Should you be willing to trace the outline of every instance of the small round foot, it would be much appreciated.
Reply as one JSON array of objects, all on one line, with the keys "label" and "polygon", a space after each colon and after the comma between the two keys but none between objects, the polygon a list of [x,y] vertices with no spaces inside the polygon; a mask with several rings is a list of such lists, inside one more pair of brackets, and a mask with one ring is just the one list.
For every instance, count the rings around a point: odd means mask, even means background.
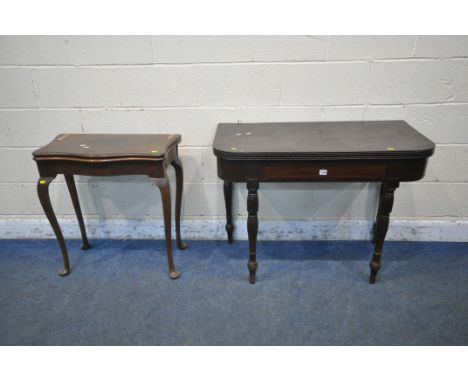
[{"label": "small round foot", "polygon": [[170,272],[170,278],[174,280],[180,278],[181,274],[181,273],[177,271],[174,271]]},{"label": "small round foot", "polygon": [[232,244],[234,240],[233,239],[233,233],[234,227],[232,223],[226,223],[225,228],[227,233],[228,239],[228,243],[231,244]]},{"label": "small round foot", "polygon": [[81,245],[81,249],[83,250],[87,250],[91,248],[91,245],[87,242],[83,242]]},{"label": "small round foot", "polygon": [[369,282],[370,284],[374,284],[376,283],[376,279],[378,271],[378,269],[375,269],[371,268],[371,274],[370,272]]},{"label": "small round foot", "polygon": [[250,284],[255,284],[256,280],[256,279],[257,261],[249,261],[247,265],[249,271],[250,279]]},{"label": "small round foot", "polygon": [[181,250],[184,250],[189,247],[188,246],[186,243],[182,242],[178,243],[177,244],[177,248]]},{"label": "small round foot", "polygon": [[70,269],[68,268],[62,268],[61,270],[60,268],[59,274],[58,272],[59,276],[63,277],[68,275],[70,273]]},{"label": "small round foot", "polygon": [[375,284],[376,280],[377,274],[380,268],[380,263],[377,261],[371,261],[369,265],[371,270],[370,274],[369,283],[371,284]]}]

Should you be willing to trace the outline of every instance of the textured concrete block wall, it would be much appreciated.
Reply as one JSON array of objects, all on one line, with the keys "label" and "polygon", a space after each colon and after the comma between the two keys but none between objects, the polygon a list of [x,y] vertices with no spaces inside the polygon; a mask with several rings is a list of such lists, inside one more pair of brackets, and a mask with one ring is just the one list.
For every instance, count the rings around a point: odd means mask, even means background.
[{"label": "textured concrete block wall", "polygon": [[[216,165],[211,145],[218,122],[361,120],[404,119],[437,143],[436,154],[430,161],[426,177],[420,182],[403,184],[398,191],[393,216],[406,219],[459,219],[468,217],[468,36],[122,36],[95,37],[91,36],[2,36],[0,42],[0,218],[44,218],[36,196],[37,172],[30,153],[60,133],[144,133],[175,132],[183,135],[181,154],[185,169],[184,211],[185,218],[214,219],[224,215],[222,186],[216,175]],[[371,184],[325,184],[262,184],[260,191],[261,219],[370,219],[375,215],[377,188]],[[138,219],[161,216],[159,192],[143,177],[95,178],[78,177],[78,187],[84,212],[88,217]],[[72,216],[73,211],[64,182],[61,176],[51,188],[57,215]],[[235,208],[239,214],[246,215],[244,185],[236,189]]]}]

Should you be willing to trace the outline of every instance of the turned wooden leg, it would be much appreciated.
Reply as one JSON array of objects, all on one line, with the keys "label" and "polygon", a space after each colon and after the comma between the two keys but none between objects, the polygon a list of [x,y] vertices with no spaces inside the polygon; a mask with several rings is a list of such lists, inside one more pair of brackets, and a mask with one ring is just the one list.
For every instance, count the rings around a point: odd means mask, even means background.
[{"label": "turned wooden leg", "polygon": [[68,189],[71,197],[75,212],[76,213],[82,238],[82,242],[81,249],[86,250],[90,248],[91,246],[88,241],[82,214],[75,183],[74,178],[72,174],[64,174],[65,178]]},{"label": "turned wooden leg", "polygon": [[[380,213],[380,208],[381,204],[380,201],[382,197],[384,190],[384,182],[382,182],[381,185],[379,193],[379,203],[378,207],[377,216],[378,217]],[[376,239],[376,228],[377,222],[374,222],[373,227],[372,236],[373,234],[372,241],[375,245]]]},{"label": "turned wooden leg", "polygon": [[374,251],[372,259],[369,265],[371,270],[369,283],[374,284],[376,281],[376,277],[380,267],[381,258],[384,241],[389,226],[390,214],[392,210],[394,199],[394,192],[399,185],[399,181],[391,179],[385,181],[382,185],[377,218],[375,228],[375,236]]},{"label": "turned wooden leg", "polygon": [[41,177],[38,182],[37,187],[38,196],[43,209],[52,227],[58,241],[61,250],[63,261],[63,268],[59,272],[59,276],[65,276],[70,273],[70,269],[69,260],[65,243],[62,233],[50,201],[49,190],[49,185],[55,177]]},{"label": "turned wooden leg", "polygon": [[176,176],[176,196],[175,217],[176,241],[177,247],[182,250],[186,249],[188,246],[183,242],[181,238],[180,225],[181,207],[183,190],[183,169],[182,164],[178,158],[171,163],[175,170]]},{"label": "turned wooden leg", "polygon": [[258,219],[257,215],[258,209],[258,196],[257,191],[259,186],[258,181],[248,181],[247,184],[248,193],[247,202],[248,217],[247,221],[247,225],[249,244],[249,259],[247,264],[250,276],[250,283],[254,284],[256,280],[256,271],[257,267],[256,254],[256,248],[258,228]]},{"label": "turned wooden leg", "polygon": [[226,222],[227,220],[225,227],[228,237],[228,241],[231,245],[233,242],[233,232],[234,228],[232,220],[232,198],[233,186],[232,182],[228,181],[224,181],[224,194],[226,210]]},{"label": "turned wooden leg", "polygon": [[153,183],[159,188],[161,194],[163,209],[165,231],[166,251],[169,270],[169,274],[171,279],[178,279],[182,273],[176,271],[173,259],[172,253],[171,230],[171,209],[170,188],[168,180],[166,176],[165,178],[152,178]]}]

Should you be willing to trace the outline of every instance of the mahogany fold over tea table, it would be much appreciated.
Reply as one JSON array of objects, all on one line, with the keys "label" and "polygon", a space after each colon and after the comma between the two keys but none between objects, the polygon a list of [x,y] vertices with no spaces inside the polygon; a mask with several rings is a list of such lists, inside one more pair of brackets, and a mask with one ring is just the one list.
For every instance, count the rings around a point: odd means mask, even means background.
[{"label": "mahogany fold over tea table", "polygon": [[176,240],[178,249],[185,249],[186,245],[182,241],[180,231],[180,220],[183,185],[183,168],[178,156],[178,144],[181,140],[181,135],[149,134],[60,134],[51,143],[33,152],[34,159],[37,163],[40,176],[37,187],[40,202],[58,240],[63,258],[63,267],[59,273],[62,277],[70,273],[69,261],[66,247],[63,236],[50,201],[49,192],[49,185],[58,174],[64,174],[78,221],[82,237],[82,250],[90,249],[87,237],[73,175],[103,176],[130,175],[148,175],[161,192],[165,229],[166,249],[170,278],[175,279],[180,278],[180,272],[176,271],[172,254],[171,231],[171,208],[170,185],[166,172],[166,167],[170,164],[174,167],[176,175],[176,206],[175,213]]},{"label": "mahogany fold over tea table", "polygon": [[217,157],[218,175],[224,182],[224,191],[227,223],[226,228],[229,243],[233,243],[232,200],[232,182],[246,182],[248,191],[247,202],[248,217],[247,222],[249,245],[248,269],[250,274],[250,283],[255,283],[257,266],[256,249],[258,226],[258,190],[260,182],[310,182],[323,181],[358,182],[381,182],[378,211],[374,231],[374,250],[370,265],[370,283],[375,283],[380,266],[383,245],[389,224],[389,218],[393,204],[395,191],[401,182],[420,180],[424,175],[428,158],[434,153],[435,144],[403,121],[370,121],[364,122],[267,123],[219,124],[213,144],[214,153]]}]

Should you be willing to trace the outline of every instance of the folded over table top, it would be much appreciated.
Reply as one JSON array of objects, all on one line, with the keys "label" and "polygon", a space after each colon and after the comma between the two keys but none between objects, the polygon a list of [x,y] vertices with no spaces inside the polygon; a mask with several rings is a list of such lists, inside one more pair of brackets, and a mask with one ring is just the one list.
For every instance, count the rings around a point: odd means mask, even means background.
[{"label": "folded over table top", "polygon": [[181,142],[181,136],[176,134],[60,134],[50,143],[33,152],[34,159],[45,159],[53,157],[59,157],[94,158],[98,159],[103,158],[124,158],[128,157],[157,158],[163,157],[168,149],[173,145]]},{"label": "folded over table top", "polygon": [[218,157],[229,159],[256,158],[260,159],[281,158],[386,158],[418,158],[431,156],[435,146],[433,142],[417,131],[404,121],[367,121],[363,122],[310,122],[290,123],[286,122],[276,123],[219,123],[213,145],[214,152]]}]

